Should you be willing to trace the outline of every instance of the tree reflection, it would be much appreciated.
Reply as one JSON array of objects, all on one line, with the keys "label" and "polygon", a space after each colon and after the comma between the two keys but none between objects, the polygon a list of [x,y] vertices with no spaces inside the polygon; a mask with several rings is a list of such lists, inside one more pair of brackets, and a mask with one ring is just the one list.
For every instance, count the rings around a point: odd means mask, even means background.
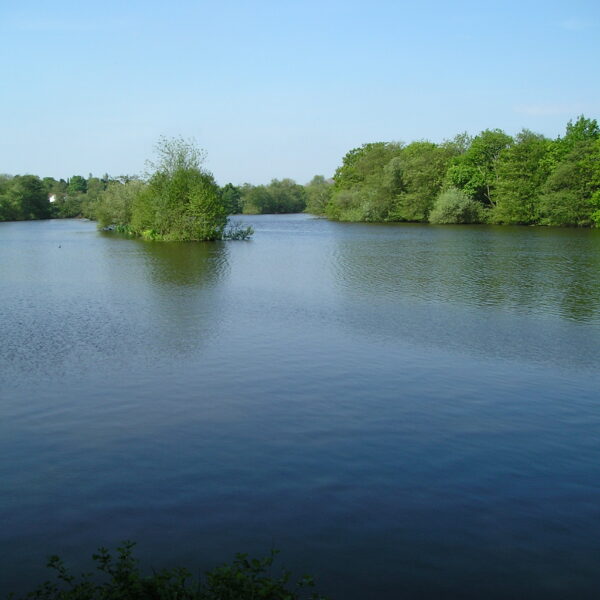
[{"label": "tree reflection", "polygon": [[166,352],[180,351],[186,353],[192,351],[215,335],[222,320],[223,302],[221,280],[229,272],[227,244],[222,242],[148,242],[134,241],[142,256],[145,269],[144,286],[148,292],[150,313],[155,338],[160,334],[160,342]]},{"label": "tree reflection", "polygon": [[472,226],[468,227],[447,226],[435,227],[420,225],[376,226],[356,225],[357,236],[339,236],[334,257],[334,268],[348,326],[392,339],[475,353],[485,356],[521,357],[544,362],[569,362],[570,348],[580,344],[584,329],[571,329],[569,321],[599,325],[600,319],[600,231],[588,230]]}]

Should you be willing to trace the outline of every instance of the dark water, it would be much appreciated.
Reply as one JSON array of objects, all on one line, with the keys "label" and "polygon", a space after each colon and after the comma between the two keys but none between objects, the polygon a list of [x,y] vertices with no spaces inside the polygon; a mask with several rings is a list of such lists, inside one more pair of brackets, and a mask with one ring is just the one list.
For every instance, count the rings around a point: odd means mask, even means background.
[{"label": "dark water", "polygon": [[210,244],[151,244],[99,234],[92,222],[60,221],[0,224],[0,592],[28,590],[45,576],[45,556],[58,552],[76,569],[90,567],[88,558],[96,547],[132,538],[145,565],[211,568],[241,550],[262,556],[273,546],[283,550],[280,562],[297,573],[311,572],[331,598],[593,598],[600,590],[600,231],[518,228],[343,225],[298,215],[247,218],[257,229],[253,241]]}]

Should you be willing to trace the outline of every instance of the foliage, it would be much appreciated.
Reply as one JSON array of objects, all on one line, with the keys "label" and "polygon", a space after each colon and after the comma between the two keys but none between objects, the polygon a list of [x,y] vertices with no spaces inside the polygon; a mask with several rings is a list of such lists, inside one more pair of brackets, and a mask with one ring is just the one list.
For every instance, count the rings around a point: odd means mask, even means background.
[{"label": "foliage", "polygon": [[242,189],[242,196],[243,212],[246,214],[270,214],[293,213],[303,212],[306,207],[306,192],[303,186],[299,185],[293,179],[285,179],[281,180],[273,179],[269,185],[252,186],[247,183]]},{"label": "foliage", "polygon": [[347,221],[382,222],[387,220],[390,206],[389,199],[381,187],[371,187],[366,186],[352,189],[334,192],[330,201],[326,208],[326,216],[332,219],[342,221]]},{"label": "foliage", "polygon": [[239,222],[233,222],[229,223],[223,235],[223,240],[247,240],[253,235],[254,231],[251,226],[245,226]]},{"label": "foliage", "polygon": [[514,144],[504,150],[498,158],[495,203],[491,216],[492,222],[507,224],[533,224],[539,219],[539,203],[541,191],[549,173],[548,165],[546,159],[552,142],[543,136],[524,129],[515,137]]},{"label": "foliage", "polygon": [[331,198],[325,209],[325,214],[330,218],[342,221],[361,221],[374,222],[387,221],[392,208],[394,195],[397,191],[394,168],[385,170],[392,160],[400,154],[403,145],[396,143],[377,142],[366,144],[347,153],[344,158],[342,166],[336,170]]},{"label": "foliage", "polygon": [[6,221],[19,220],[44,219],[50,217],[50,203],[43,182],[36,175],[21,175],[10,178],[4,175],[0,187],[0,220]]},{"label": "foliage", "polygon": [[327,181],[323,175],[315,175],[311,181],[305,186],[306,196],[306,212],[315,215],[324,215],[333,190],[332,181]]},{"label": "foliage", "polygon": [[440,146],[426,141],[414,142],[403,148],[399,156],[391,160],[383,171],[390,177],[393,168],[395,172],[392,191],[394,198],[394,205],[390,213],[390,220],[399,221],[426,221],[434,202],[442,187],[443,181],[451,159],[457,154],[457,150],[450,146]]},{"label": "foliage", "polygon": [[335,190],[325,210],[325,215],[338,220],[385,221],[426,221],[434,201],[442,186],[449,161],[459,152],[456,147],[448,144],[439,146],[428,141],[419,141],[407,145],[378,143],[365,145],[348,153],[344,158],[344,163],[336,173]]},{"label": "foliage", "polygon": [[119,227],[128,227],[132,217],[133,206],[135,199],[145,189],[145,184],[139,180],[131,180],[126,183],[120,183],[116,181],[111,181],[104,192],[100,196],[96,209],[96,219],[100,227],[116,226]]},{"label": "foliage", "polygon": [[362,145],[361,147],[352,149],[344,156],[342,164],[335,172],[334,181],[335,191],[352,189],[363,184],[372,182],[380,178],[384,168],[394,156],[398,156],[403,144],[384,142],[376,142]]},{"label": "foliage", "polygon": [[240,188],[229,183],[221,188],[221,192],[222,200],[228,214],[239,214],[243,212],[242,201],[242,193]]},{"label": "foliage", "polygon": [[507,149],[512,143],[512,138],[500,129],[488,130],[483,131],[473,139],[467,151],[455,158],[446,175],[446,186],[463,190],[470,197],[486,206],[495,206],[494,194],[498,176],[497,170],[498,160],[503,150]]},{"label": "foliage", "polygon": [[574,226],[589,226],[597,222],[597,212],[600,208],[599,200],[600,188],[600,137],[595,140],[584,140],[575,144],[573,148],[553,170],[545,183],[540,201],[540,220],[542,224],[549,225]]},{"label": "foliage", "polygon": [[[552,140],[525,129],[513,138],[499,129],[487,129],[472,138],[464,132],[439,144],[419,140],[406,145],[394,142],[379,142],[364,144],[347,152],[331,181],[320,175],[303,187],[290,179],[273,179],[268,185],[218,186],[210,173],[203,169],[204,151],[184,139],[159,139],[156,161],[148,163],[151,170],[143,184],[136,177],[120,176],[116,178],[75,175],[66,180],[48,177],[0,175],[0,220],[12,220],[83,216],[148,239],[161,240],[187,240],[242,239],[250,232],[248,228],[226,229],[227,215],[242,213],[251,214],[308,212],[337,220],[375,222],[404,221],[427,222],[437,202],[438,209],[432,219],[466,219],[461,211],[452,213],[446,196],[440,200],[443,191],[460,190],[479,205],[480,210],[469,217],[500,224],[569,226],[600,226],[600,127],[597,121],[581,116],[567,123],[564,134]],[[450,213],[440,217],[442,207]],[[454,201],[454,210],[463,205]]]},{"label": "foliage", "polygon": [[75,175],[69,179],[67,186],[67,191],[69,194],[86,193],[87,191],[87,182],[85,178],[79,175]]},{"label": "foliage", "polygon": [[[386,221],[485,222],[528,225],[532,224],[586,226],[600,225],[600,128],[596,121],[581,117],[567,124],[565,135],[553,141],[525,129],[513,138],[499,129],[486,129],[472,139],[465,132],[439,144],[424,141],[414,142],[406,146],[382,142],[366,144],[347,153],[335,174],[333,191],[324,208],[324,214],[330,218],[343,221]],[[458,196],[455,190],[460,190],[464,195]],[[475,204],[464,199],[469,197]]]},{"label": "foliage", "polygon": [[455,188],[452,188],[440,194],[436,200],[433,208],[429,216],[430,223],[437,224],[464,224],[481,223],[485,221],[485,214],[484,209],[481,204],[472,199],[463,192]]},{"label": "foliage", "polygon": [[200,167],[205,154],[192,143],[179,138],[171,139],[161,138],[156,148],[157,158],[156,162],[148,162],[154,171],[149,177],[148,184],[136,194],[133,200],[130,227],[132,233],[147,239],[171,241],[196,241],[221,239],[227,220],[227,214],[221,199],[220,191],[212,175]]},{"label": "foliage", "polygon": [[116,558],[105,548],[101,548],[93,556],[99,576],[95,579],[93,573],[84,573],[78,577],[71,574],[58,556],[50,557],[47,566],[54,571],[57,581],[46,581],[26,597],[35,600],[258,600],[325,600],[313,591],[314,585],[312,578],[305,576],[294,582],[289,572],[285,571],[278,575],[270,573],[277,551],[262,559],[250,559],[244,554],[238,554],[232,563],[218,567],[208,572],[198,581],[193,580],[188,570],[182,568],[164,569],[145,576],[140,570],[139,563],[133,556],[134,543],[126,542],[117,548]]}]

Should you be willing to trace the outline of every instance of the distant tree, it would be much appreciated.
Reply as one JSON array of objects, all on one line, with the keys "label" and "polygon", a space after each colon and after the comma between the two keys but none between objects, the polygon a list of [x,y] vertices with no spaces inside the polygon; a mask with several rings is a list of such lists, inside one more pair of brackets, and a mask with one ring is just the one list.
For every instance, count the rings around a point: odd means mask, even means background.
[{"label": "distant tree", "polygon": [[543,187],[540,202],[541,223],[548,225],[571,226],[587,226],[600,223],[600,139],[578,141],[570,152],[564,156],[551,173]]},{"label": "distant tree", "polygon": [[482,132],[473,139],[467,151],[455,158],[447,173],[446,180],[446,186],[463,190],[467,195],[485,206],[495,206],[494,196],[495,188],[498,178],[497,167],[501,152],[510,146],[512,142],[512,138],[500,129],[488,130]]},{"label": "distant tree", "polygon": [[452,139],[442,142],[441,146],[446,149],[454,156],[458,156],[466,153],[470,147],[473,140],[473,137],[466,132],[462,132],[453,137]]},{"label": "distant tree", "polygon": [[324,176],[320,175],[315,175],[311,181],[305,186],[306,196],[306,212],[317,215],[321,215],[325,214],[326,207],[331,197],[333,189],[333,185],[331,181],[326,180]]},{"label": "distant tree", "polygon": [[238,214],[242,213],[242,200],[241,202],[242,194],[241,189],[230,182],[221,188],[221,196],[225,207],[228,214]]},{"label": "distant tree", "polygon": [[146,184],[139,180],[132,179],[126,183],[121,183],[117,181],[111,181],[105,190],[100,195],[96,209],[96,218],[100,227],[115,226],[119,228],[127,228],[132,219],[133,206],[136,198],[144,191]]},{"label": "distant tree", "polygon": [[196,241],[222,239],[227,221],[227,212],[223,204],[219,188],[212,175],[202,167],[205,153],[192,142],[179,138],[169,139],[162,137],[156,147],[157,161],[148,163],[153,172],[149,174],[148,185],[136,195],[133,201],[130,229],[133,233],[149,239],[180,241]]},{"label": "distant tree", "polygon": [[402,148],[402,143],[377,142],[365,144],[358,148],[351,149],[344,157],[342,165],[335,171],[334,180],[335,191],[354,188],[363,184],[373,182],[381,176],[384,168],[394,156],[397,156]]},{"label": "distant tree", "polygon": [[270,208],[270,197],[265,185],[260,185],[256,186],[246,183],[241,187],[241,196],[242,210],[244,214],[257,214],[268,213]]},{"label": "distant tree", "polygon": [[573,150],[580,142],[589,142],[594,141],[600,138],[600,127],[596,119],[589,119],[581,114],[575,122],[571,121],[567,123],[565,135],[559,139],[559,145],[561,145],[565,154]]},{"label": "distant tree", "polygon": [[286,178],[281,180],[273,179],[269,185],[268,189],[271,199],[272,212],[277,213],[296,213],[303,212],[306,207],[306,192],[304,187],[298,184],[292,179]]},{"label": "distant tree", "polygon": [[392,159],[400,155],[403,147],[400,143],[377,142],[363,145],[350,151],[344,156],[342,165],[335,172],[332,196],[326,207],[326,215],[331,218],[339,220],[357,221],[387,221],[393,206],[394,195],[397,190],[390,186],[390,181],[394,180],[395,173],[386,173],[386,168]]},{"label": "distant tree", "polygon": [[13,198],[8,195],[8,192],[12,184],[13,177],[7,174],[0,174],[0,221],[7,221],[16,220],[18,217],[19,210],[13,203]]},{"label": "distant tree", "polygon": [[263,185],[255,186],[245,184],[241,189],[242,196],[243,212],[247,214],[267,214],[296,213],[304,211],[306,207],[306,192],[304,188],[291,179],[285,179],[281,180],[273,179],[268,186]]},{"label": "distant tree", "polygon": [[20,175],[13,178],[9,181],[1,202],[0,213],[4,220],[19,220],[42,219],[49,218],[50,214],[50,204],[46,190],[44,185],[40,178],[34,175]]},{"label": "distant tree", "polygon": [[538,222],[539,216],[539,206],[541,190],[548,177],[549,173],[547,158],[552,142],[543,136],[524,129],[516,136],[513,144],[500,153],[496,169],[497,177],[495,193],[495,205],[491,215],[492,221],[496,223],[515,224],[532,224]]},{"label": "distant tree", "polygon": [[394,199],[394,205],[389,214],[389,220],[408,221],[426,221],[434,202],[442,187],[447,169],[453,156],[457,154],[457,148],[450,146],[438,145],[426,141],[414,142],[403,148],[399,156],[392,159],[384,169],[384,181],[388,186]]},{"label": "distant tree", "polygon": [[67,194],[87,193],[87,182],[85,178],[79,175],[73,175],[68,181]]},{"label": "distant tree", "polygon": [[87,180],[86,185],[86,189],[87,199],[92,201],[97,200],[102,192],[106,189],[107,183],[102,179],[96,177],[90,176]]}]

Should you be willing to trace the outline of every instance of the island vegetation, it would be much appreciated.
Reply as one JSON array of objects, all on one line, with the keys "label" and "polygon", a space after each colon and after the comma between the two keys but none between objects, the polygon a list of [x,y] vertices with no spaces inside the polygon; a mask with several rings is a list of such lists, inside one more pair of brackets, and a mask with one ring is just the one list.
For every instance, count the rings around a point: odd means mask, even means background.
[{"label": "island vegetation", "polygon": [[97,573],[84,573],[78,576],[71,573],[58,556],[50,556],[47,565],[54,573],[54,579],[44,582],[25,597],[36,600],[235,600],[327,600],[315,592],[313,578],[305,575],[294,581],[289,571],[284,570],[277,574],[273,572],[273,563],[278,551],[272,551],[267,557],[260,559],[251,559],[245,554],[237,554],[233,562],[215,568],[205,573],[203,577],[196,580],[186,568],[152,570],[152,574],[144,574],[133,554],[134,542],[124,542],[117,550],[116,556],[102,546],[93,556]]},{"label": "island vegetation", "polygon": [[567,124],[564,135],[552,139],[525,129],[513,137],[498,129],[487,129],[473,137],[464,133],[437,144],[429,141],[368,143],[347,152],[331,180],[319,174],[304,186],[290,179],[273,179],[268,185],[218,185],[212,175],[203,168],[204,152],[182,139],[161,139],[157,147],[157,158],[146,176],[97,177],[76,175],[67,180],[32,175],[0,176],[0,221],[77,217],[96,219],[101,227],[115,229],[150,240],[211,240],[249,237],[250,228],[227,227],[228,215],[307,212],[339,221],[381,222],[415,222],[439,224],[472,223],[593,227],[600,225],[600,130],[597,121],[581,116]]}]

